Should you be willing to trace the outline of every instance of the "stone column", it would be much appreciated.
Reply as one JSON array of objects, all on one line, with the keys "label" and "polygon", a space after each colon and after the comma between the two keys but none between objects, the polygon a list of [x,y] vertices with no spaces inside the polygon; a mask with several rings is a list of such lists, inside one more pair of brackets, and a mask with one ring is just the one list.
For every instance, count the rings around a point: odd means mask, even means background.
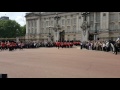
[{"label": "stone column", "polygon": [[57,32],[53,31],[54,33],[54,42],[56,42],[57,38]]},{"label": "stone column", "polygon": [[56,39],[58,42],[59,38],[59,34],[58,36],[59,31],[57,31],[57,35]]},{"label": "stone column", "polygon": [[94,31],[96,28],[95,29],[96,26],[96,12],[94,12]]},{"label": "stone column", "polygon": [[28,20],[26,20],[26,35],[25,39],[28,39],[29,35],[28,26]]},{"label": "stone column", "polygon": [[79,30],[79,14],[76,15],[76,21],[77,19],[76,24],[76,32],[80,31]]},{"label": "stone column", "polygon": [[37,34],[36,32],[37,36],[37,39],[39,39],[40,29],[41,25],[40,27],[40,18],[39,18],[35,21],[37,21]]}]

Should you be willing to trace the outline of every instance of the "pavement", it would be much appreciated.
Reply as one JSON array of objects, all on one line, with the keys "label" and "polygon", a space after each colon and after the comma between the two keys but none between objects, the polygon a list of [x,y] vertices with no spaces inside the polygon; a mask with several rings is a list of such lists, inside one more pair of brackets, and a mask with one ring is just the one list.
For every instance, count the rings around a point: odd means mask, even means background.
[{"label": "pavement", "polygon": [[44,48],[32,49],[28,49],[12,51],[4,51],[0,52],[0,74],[8,74],[8,78],[120,78],[120,54],[116,55],[115,55],[110,52],[106,52],[87,50],[82,50],[78,49],[81,47],[75,47],[73,48],[62,48],[59,49],[55,48]]}]

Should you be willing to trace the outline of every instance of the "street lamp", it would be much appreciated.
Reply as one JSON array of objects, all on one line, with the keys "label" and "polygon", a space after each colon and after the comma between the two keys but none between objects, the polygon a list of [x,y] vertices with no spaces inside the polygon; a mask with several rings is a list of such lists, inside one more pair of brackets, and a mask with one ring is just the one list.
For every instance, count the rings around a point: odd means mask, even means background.
[{"label": "street lamp", "polygon": [[16,30],[16,42],[19,42],[18,34],[19,30],[17,28]]},{"label": "street lamp", "polygon": [[57,26],[58,25],[58,21],[59,21],[61,17],[57,15],[59,14],[57,12],[56,15],[54,18],[56,21]]},{"label": "street lamp", "polygon": [[89,12],[84,12],[80,15],[82,15],[83,18],[84,16],[84,21],[87,21],[87,16],[91,13]]}]

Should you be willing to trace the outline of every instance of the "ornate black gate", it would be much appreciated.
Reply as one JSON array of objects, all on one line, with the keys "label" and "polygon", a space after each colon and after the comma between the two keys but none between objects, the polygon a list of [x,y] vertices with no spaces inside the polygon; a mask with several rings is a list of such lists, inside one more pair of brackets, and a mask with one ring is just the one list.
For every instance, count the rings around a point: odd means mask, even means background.
[{"label": "ornate black gate", "polygon": [[93,39],[94,41],[94,34],[89,34],[88,40],[92,41]]},{"label": "ornate black gate", "polygon": [[59,33],[60,35],[59,41],[63,42],[65,39],[65,31],[64,30]]}]

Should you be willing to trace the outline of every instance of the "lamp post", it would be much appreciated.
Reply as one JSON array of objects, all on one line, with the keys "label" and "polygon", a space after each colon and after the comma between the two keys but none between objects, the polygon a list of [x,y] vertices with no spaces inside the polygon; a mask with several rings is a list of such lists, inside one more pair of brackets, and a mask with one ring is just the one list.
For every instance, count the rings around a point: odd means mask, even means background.
[{"label": "lamp post", "polygon": [[87,21],[87,16],[91,13],[87,12],[84,12],[80,15],[82,15],[83,18],[84,16],[84,21]]},{"label": "lamp post", "polygon": [[57,15],[59,14],[57,12],[56,15],[54,18],[56,21],[57,26],[58,25],[58,21],[59,21],[61,17]]},{"label": "lamp post", "polygon": [[18,34],[19,30],[17,28],[16,30],[16,42],[19,42]]}]

